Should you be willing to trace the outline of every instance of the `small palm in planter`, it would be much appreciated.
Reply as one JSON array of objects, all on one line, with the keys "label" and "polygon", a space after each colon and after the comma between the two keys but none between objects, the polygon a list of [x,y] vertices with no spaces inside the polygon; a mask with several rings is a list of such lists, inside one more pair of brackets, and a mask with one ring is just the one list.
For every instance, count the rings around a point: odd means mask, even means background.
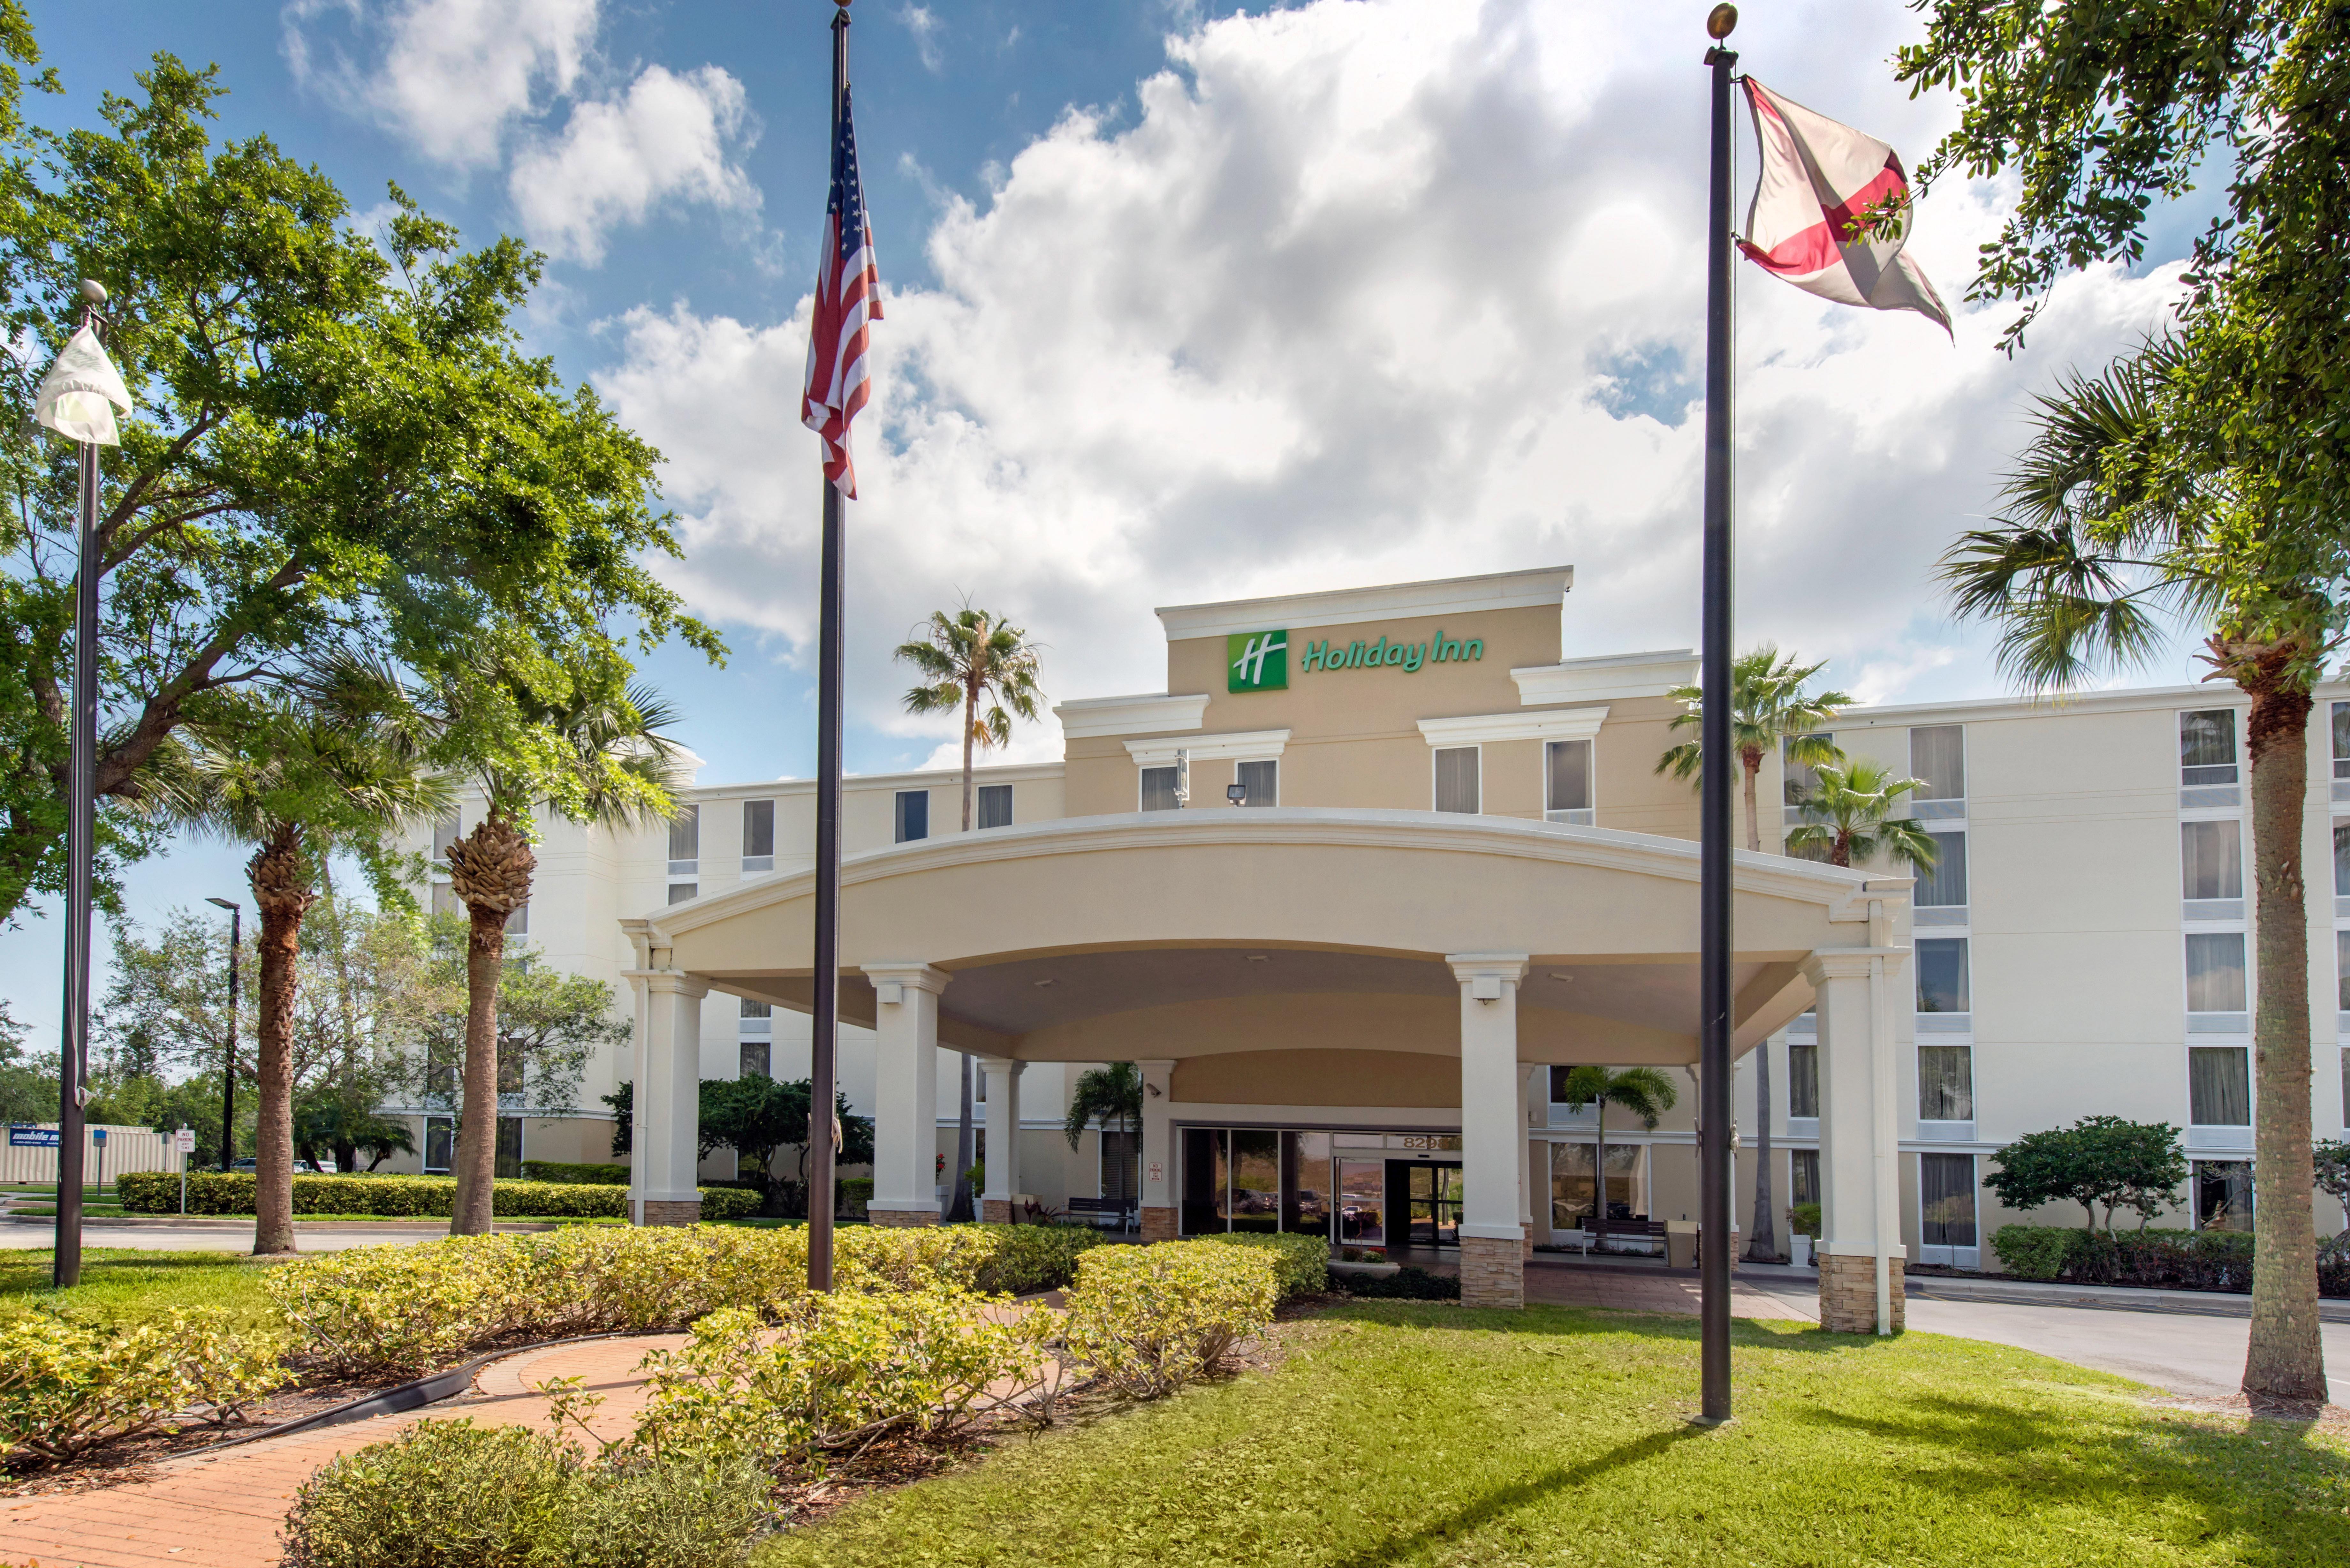
[{"label": "small palm in planter", "polygon": [[1567,1074],[1559,1097],[1576,1111],[1587,1105],[1596,1106],[1598,1125],[1595,1140],[1594,1220],[1603,1236],[1606,1220],[1605,1120],[1607,1106],[1614,1103],[1640,1119],[1645,1128],[1654,1130],[1663,1112],[1677,1104],[1677,1090],[1669,1076],[1653,1067],[1637,1066],[1617,1071],[1592,1064],[1575,1066]]}]

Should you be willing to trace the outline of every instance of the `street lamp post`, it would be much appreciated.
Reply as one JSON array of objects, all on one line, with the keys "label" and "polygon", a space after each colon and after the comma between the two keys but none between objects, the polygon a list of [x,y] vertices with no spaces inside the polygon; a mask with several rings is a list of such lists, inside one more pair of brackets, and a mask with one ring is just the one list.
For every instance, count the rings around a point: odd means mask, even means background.
[{"label": "street lamp post", "polygon": [[206,901],[229,911],[232,919],[231,962],[229,968],[228,1016],[224,1050],[224,1116],[220,1165],[223,1173],[231,1171],[234,1155],[234,1097],[241,961],[241,904],[213,896]]}]

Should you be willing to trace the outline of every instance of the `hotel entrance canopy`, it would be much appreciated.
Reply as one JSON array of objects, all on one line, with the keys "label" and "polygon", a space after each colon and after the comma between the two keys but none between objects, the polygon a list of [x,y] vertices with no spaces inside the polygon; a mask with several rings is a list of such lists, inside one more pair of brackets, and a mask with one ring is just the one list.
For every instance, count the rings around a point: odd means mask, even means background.
[{"label": "hotel entrance canopy", "polygon": [[[1527,1096],[1534,1070],[1551,1064],[1695,1063],[1698,846],[1686,840],[1585,826],[1431,812],[1276,807],[1068,818],[897,846],[847,861],[841,916],[842,1018],[877,1032],[876,1220],[932,1219],[935,1046],[980,1054],[1011,1094],[990,1096],[990,1117],[1004,1114],[1024,1063],[1137,1061],[1147,1081],[1141,1199],[1146,1233],[1173,1233],[1170,1134],[1185,1105],[1459,1106],[1467,1198],[1461,1231],[1465,1299],[1514,1302],[1527,1230]],[[1909,945],[1909,882],[1770,855],[1737,856],[1735,1039],[1742,1054],[1814,1006],[1820,1022],[1825,1257],[1867,1267],[1901,1253],[1894,1168],[1894,1001]],[[636,1194],[641,1219],[685,1218],[693,1207],[700,1001],[712,990],[802,1012],[810,1005],[813,877],[778,876],[622,923],[636,947],[639,1056]],[[992,1161],[989,1189],[1012,1190]]]}]

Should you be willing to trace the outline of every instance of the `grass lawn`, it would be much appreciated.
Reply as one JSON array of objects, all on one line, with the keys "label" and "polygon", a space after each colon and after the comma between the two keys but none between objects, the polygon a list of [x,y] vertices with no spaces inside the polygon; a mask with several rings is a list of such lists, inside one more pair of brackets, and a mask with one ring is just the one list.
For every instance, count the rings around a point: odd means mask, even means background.
[{"label": "grass lawn", "polygon": [[237,1252],[144,1251],[98,1247],[84,1249],[82,1283],[60,1293],[50,1286],[53,1255],[49,1250],[0,1250],[0,1317],[13,1317],[45,1304],[105,1321],[128,1322],[161,1314],[173,1307],[225,1309],[257,1328],[276,1321],[261,1287],[265,1265],[256,1265]]},{"label": "grass lawn", "polygon": [[1698,1378],[1695,1322],[1548,1308],[1510,1314],[1397,1303],[1353,1306],[1284,1327],[1289,1356],[1274,1372],[1190,1390],[1162,1404],[1017,1440],[964,1471],[855,1501],[822,1525],[772,1538],[754,1556],[754,1568],[915,1568],[923,1564],[1593,1565],[2095,1564],[2342,1564],[2350,1561],[2350,1445],[2285,1425],[2232,1423],[2147,1407],[2137,1385],[2002,1346],[1918,1334],[1886,1342],[1742,1320],[1735,1328],[1739,1420],[1711,1433],[1687,1427]]}]

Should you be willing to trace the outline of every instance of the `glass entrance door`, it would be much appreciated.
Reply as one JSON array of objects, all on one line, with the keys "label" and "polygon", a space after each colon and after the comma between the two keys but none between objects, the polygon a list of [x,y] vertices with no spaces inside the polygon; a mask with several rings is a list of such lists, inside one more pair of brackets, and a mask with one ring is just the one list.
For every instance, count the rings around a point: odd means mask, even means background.
[{"label": "glass entrance door", "polygon": [[1395,1161],[1390,1178],[1399,1178],[1404,1196],[1404,1241],[1411,1246],[1458,1247],[1463,1200],[1462,1169],[1458,1162]]}]

